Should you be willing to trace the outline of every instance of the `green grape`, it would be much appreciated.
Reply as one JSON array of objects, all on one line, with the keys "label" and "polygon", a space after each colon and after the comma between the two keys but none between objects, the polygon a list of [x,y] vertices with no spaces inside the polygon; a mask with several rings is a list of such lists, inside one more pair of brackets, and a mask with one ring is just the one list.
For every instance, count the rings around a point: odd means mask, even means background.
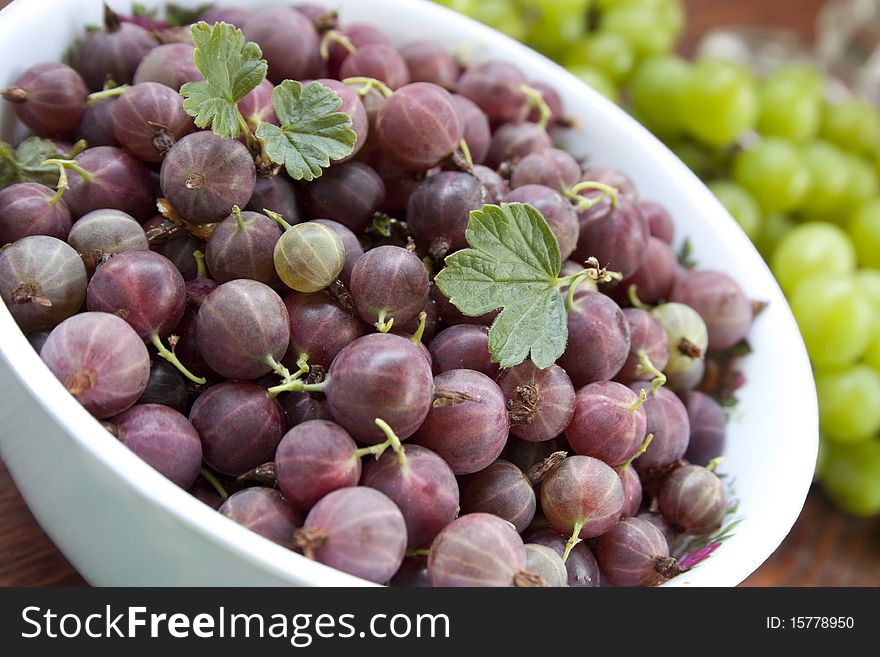
[{"label": "green grape", "polygon": [[663,138],[680,134],[684,130],[683,122],[684,110],[682,99],[690,75],[691,65],[683,59],[673,55],[653,57],[644,61],[636,70],[632,79],[630,89],[633,107],[638,118],[653,132]]},{"label": "green grape", "polygon": [[724,146],[735,141],[745,132],[754,127],[758,109],[757,95],[751,75],[737,64],[719,59],[707,58],[699,61],[694,65],[683,95],[684,121],[689,132],[695,137],[711,145]]},{"label": "green grape", "polygon": [[841,222],[845,220],[847,207],[849,203],[850,179],[852,169],[846,155],[834,145],[823,141],[816,141],[805,146],[803,152],[804,163],[810,173],[810,186],[805,197],[801,212],[806,218]]},{"label": "green grape", "polygon": [[855,249],[847,234],[835,225],[819,222],[812,222],[799,225],[782,238],[774,252],[771,261],[771,268],[783,291],[789,294],[804,280],[818,274],[822,274],[832,277],[839,275],[846,275],[855,270]]},{"label": "green grape", "polygon": [[804,143],[814,138],[818,132],[822,117],[822,95],[823,79],[815,69],[801,65],[791,65],[780,68],[765,79],[759,87],[759,113],[757,121],[757,129],[762,135],[783,137],[798,143]]},{"label": "green grape", "polygon": [[854,275],[830,277],[827,272],[822,272],[799,283],[789,297],[791,309],[797,321],[808,352],[814,367],[842,367],[855,362],[866,350],[874,336],[874,323],[873,310]]},{"label": "green grape", "polygon": [[849,220],[848,232],[854,244],[859,264],[865,267],[870,267],[880,269],[880,198],[874,198],[860,205]]},{"label": "green grape", "polygon": [[880,438],[850,445],[829,445],[829,455],[822,474],[822,482],[826,491],[833,501],[850,513],[865,516],[880,514]]},{"label": "green grape", "polygon": [[866,297],[871,303],[874,310],[874,337],[863,356],[863,362],[880,372],[880,269],[861,269],[855,274]]},{"label": "green grape", "polygon": [[628,76],[634,65],[634,55],[627,41],[619,35],[599,32],[580,40],[569,48],[564,55],[563,63],[566,67],[584,65],[591,66],[605,74],[614,83],[619,84]]},{"label": "green grape", "polygon": [[815,482],[819,481],[824,471],[828,461],[830,448],[829,448],[827,439],[820,433],[818,445],[816,465],[813,480]]},{"label": "green grape", "polygon": [[820,136],[843,149],[855,153],[870,153],[880,147],[880,115],[875,107],[866,101],[858,99],[848,99],[839,103],[826,105],[823,114]]},{"label": "green grape", "polygon": [[761,230],[755,243],[759,251],[768,263],[771,261],[772,256],[781,240],[797,225],[794,219],[784,214],[777,213],[766,216],[764,219]]},{"label": "green grape", "polygon": [[602,72],[588,66],[575,66],[569,68],[569,71],[588,85],[614,102],[619,103],[620,98],[616,87],[612,81]]},{"label": "green grape", "polygon": [[528,26],[516,3],[505,0],[445,0],[441,3],[452,9],[490,26],[517,40],[525,41],[528,31]]},{"label": "green grape", "polygon": [[816,384],[819,403],[820,422],[823,430],[828,437],[841,442],[853,442],[872,439],[880,429],[880,373],[865,364],[857,364],[844,370],[816,373]]},{"label": "green grape", "polygon": [[871,367],[880,373],[880,329],[876,329],[874,337],[872,341],[863,355],[863,362]]},{"label": "green grape", "polygon": [[763,213],[787,212],[799,208],[810,185],[810,173],[803,163],[800,150],[787,140],[775,136],[763,140],[753,147],[743,150],[735,157],[733,165],[733,178],[753,195]]},{"label": "green grape", "polygon": [[301,292],[315,292],[326,288],[336,280],[343,268],[345,257],[344,245],[334,231],[319,223],[310,221],[294,225],[286,229],[276,244],[274,252],[274,262],[276,271],[283,282],[292,289]]},{"label": "green grape", "polygon": [[653,7],[633,3],[613,6],[600,16],[600,31],[616,34],[627,40],[637,59],[643,59],[649,56],[668,53],[672,50],[678,37],[680,27],[677,28],[666,12]]},{"label": "green grape", "polygon": [[880,190],[877,179],[877,173],[868,161],[864,158],[857,155],[847,155],[850,162],[850,175],[852,179],[850,182],[850,193],[852,200],[853,209],[870,198],[877,195]]},{"label": "green grape", "polygon": [[[532,17],[525,39],[533,47],[558,60],[582,37],[586,29],[586,22],[589,0],[555,0],[551,2],[541,2],[530,6]],[[509,0],[495,0],[507,5],[511,4]]]},{"label": "green grape", "polygon": [[762,221],[760,209],[754,197],[744,188],[736,183],[725,180],[715,180],[706,184],[733,217],[750,239],[755,239],[760,234]]},{"label": "green grape", "polygon": [[865,268],[856,272],[856,277],[865,295],[871,303],[874,310],[876,326],[880,331],[880,269],[870,268]]}]

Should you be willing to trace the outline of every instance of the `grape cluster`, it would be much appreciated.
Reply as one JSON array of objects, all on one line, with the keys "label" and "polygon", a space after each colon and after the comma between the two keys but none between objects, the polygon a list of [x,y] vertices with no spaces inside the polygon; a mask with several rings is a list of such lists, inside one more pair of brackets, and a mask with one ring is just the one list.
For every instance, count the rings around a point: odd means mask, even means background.
[{"label": "grape cluster", "polygon": [[[791,304],[813,364],[819,398],[822,440],[816,475],[834,501],[849,512],[864,515],[880,514],[880,263],[880,110],[863,99],[841,94],[841,81],[827,79],[818,68],[802,62],[782,63],[768,73],[756,74],[741,63],[705,56],[692,63],[671,53],[681,26],[681,0],[615,0],[611,1],[557,0],[550,2],[472,2],[468,0],[441,0],[443,4],[484,21],[544,52],[613,100],[626,103],[631,112],[700,175],[764,256]],[[651,301],[648,285],[640,285],[641,299]]]},{"label": "grape cluster", "polygon": [[[725,415],[721,406],[753,318],[753,304],[731,277],[681,264],[672,249],[674,226],[666,209],[640,197],[634,183],[621,171],[588,167],[555,144],[567,125],[556,93],[505,61],[462,66],[439,44],[415,41],[398,50],[373,25],[339,25],[333,14],[310,7],[259,11],[214,9],[202,18],[233,20],[263,48],[269,76],[229,110],[243,125],[235,137],[197,128],[198,113],[176,93],[212,70],[186,43],[157,44],[151,31],[116,19],[84,41],[74,69],[61,64],[34,66],[3,94],[38,139],[86,139],[77,146],[52,142],[43,182],[15,181],[0,190],[0,232],[11,244],[0,252],[0,296],[63,386],[119,440],[151,466],[231,519],[311,559],[374,582],[442,586],[656,585],[683,571],[676,560],[686,545],[713,540],[732,504],[726,484],[714,471],[724,447]],[[432,282],[452,256],[473,245],[469,225],[484,206],[504,213],[531,206],[561,264],[552,293],[564,307],[568,341],[557,363],[542,368],[529,358],[504,368],[490,326],[508,311],[467,315]],[[331,91],[353,133],[347,154],[333,155],[310,179],[269,158],[265,126],[286,123],[276,90],[290,90],[290,79],[314,79]],[[243,65],[260,67],[240,33],[202,23],[194,28],[241,39]]]}]

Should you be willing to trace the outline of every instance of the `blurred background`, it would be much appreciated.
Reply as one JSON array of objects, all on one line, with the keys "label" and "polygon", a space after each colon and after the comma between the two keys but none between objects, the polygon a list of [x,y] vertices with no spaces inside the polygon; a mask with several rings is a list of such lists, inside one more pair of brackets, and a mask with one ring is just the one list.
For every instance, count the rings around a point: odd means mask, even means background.
[{"label": "blurred background", "polygon": [[[815,484],[798,523],[782,547],[744,584],[752,586],[880,586],[880,184],[880,0],[437,0],[442,4],[486,23],[548,55],[635,116],[684,160],[712,189],[760,250],[788,297],[803,334],[814,368],[819,396],[822,440]],[[0,462],[0,585],[73,585],[83,583],[34,522]]]}]

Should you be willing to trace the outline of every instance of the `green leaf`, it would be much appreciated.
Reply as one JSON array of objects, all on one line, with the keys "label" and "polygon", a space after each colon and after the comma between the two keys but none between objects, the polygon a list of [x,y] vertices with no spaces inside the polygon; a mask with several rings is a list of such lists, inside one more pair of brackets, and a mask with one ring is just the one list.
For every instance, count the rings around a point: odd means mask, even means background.
[{"label": "green leaf", "polygon": [[190,37],[195,47],[194,62],[206,80],[185,83],[179,91],[184,98],[184,109],[194,120],[197,126],[204,128],[210,125],[215,133],[222,137],[238,137],[241,122],[236,104],[265,78],[267,71],[267,64],[258,45],[252,42],[246,42],[242,31],[226,23],[217,23],[212,27],[203,21],[190,27]]},{"label": "green leaf", "polygon": [[53,158],[58,156],[56,146],[53,141],[33,136],[25,139],[18,145],[15,152],[15,156],[20,166],[24,168],[51,171],[56,170],[56,167],[40,167],[41,163],[47,159]]},{"label": "green leaf", "polygon": [[513,203],[486,206],[471,212],[466,233],[469,248],[454,253],[445,259],[446,266],[434,279],[440,290],[465,315],[476,316],[501,308],[501,312],[489,331],[489,348],[493,361],[512,368],[530,356],[537,367],[546,369],[564,352],[568,334],[566,313],[557,278],[561,264],[558,242],[541,214],[528,204]]},{"label": "green leaf", "polygon": [[60,157],[66,157],[66,154],[59,154],[53,141],[33,136],[25,139],[15,148],[4,142],[0,142],[0,188],[19,182],[38,182],[54,188],[59,178],[57,168],[53,166],[41,166],[43,160]]},{"label": "green leaf", "polygon": [[157,9],[148,9],[144,4],[140,3],[134,3],[132,6],[132,17],[140,17],[155,18],[157,14]]},{"label": "green leaf", "polygon": [[188,25],[194,23],[199,16],[209,9],[214,6],[213,3],[208,3],[197,6],[193,8],[189,8],[175,3],[170,3],[165,5],[165,20],[168,25],[174,27],[178,27]]},{"label": "green leaf", "polygon": [[337,111],[343,102],[333,90],[317,82],[312,82],[304,87],[297,81],[285,80],[273,90],[273,103],[280,126],[262,122],[255,134],[263,143],[265,151],[274,162],[285,166],[287,172],[293,179],[310,181],[320,176],[331,160],[341,159],[351,154],[357,138],[356,134],[351,128],[351,119],[346,113]]}]

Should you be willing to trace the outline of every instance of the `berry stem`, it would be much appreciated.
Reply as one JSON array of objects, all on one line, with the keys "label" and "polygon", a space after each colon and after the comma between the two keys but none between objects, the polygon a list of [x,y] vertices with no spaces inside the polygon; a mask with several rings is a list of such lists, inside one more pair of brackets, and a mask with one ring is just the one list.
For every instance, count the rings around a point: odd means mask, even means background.
[{"label": "berry stem", "polygon": [[421,548],[417,549],[411,549],[406,551],[406,557],[411,558],[424,556],[426,557],[430,555],[430,550],[426,548]]},{"label": "berry stem", "polygon": [[574,296],[577,288],[587,277],[587,273],[583,272],[575,277],[568,287],[566,302],[566,310],[571,311],[574,306]]},{"label": "berry stem", "polygon": [[647,372],[654,376],[652,383],[651,395],[656,396],[657,390],[665,384],[667,380],[666,375],[654,366],[647,353],[643,348],[637,351],[639,363],[636,367],[636,374]]},{"label": "berry stem", "polygon": [[245,230],[246,227],[243,220],[241,210],[238,205],[232,205],[232,215],[236,217],[237,226],[239,230]]},{"label": "berry stem", "polygon": [[471,152],[466,140],[462,138],[459,143],[459,149],[463,156],[467,166],[468,173],[473,171],[474,164]]},{"label": "berry stem", "polygon": [[375,89],[387,98],[393,95],[393,91],[386,85],[377,79],[361,76],[356,76],[342,80],[343,84],[350,85],[356,84],[363,85],[355,91],[360,97],[364,97],[370,90]]},{"label": "berry stem", "polygon": [[273,371],[285,381],[292,380],[299,377],[292,376],[287,367],[279,362],[271,354],[266,357],[266,363],[271,367]]},{"label": "berry stem", "polygon": [[[575,210],[578,212],[583,212],[591,208],[600,202],[606,197],[610,198],[611,206],[616,207],[618,203],[618,190],[610,185],[596,181],[582,181],[569,188],[563,190],[564,195],[572,201],[577,203]],[[582,196],[578,193],[585,190],[594,190],[603,192],[592,198]]]},{"label": "berry stem", "polygon": [[421,344],[422,337],[426,326],[426,318],[427,316],[425,311],[421,311],[418,316],[419,322],[418,327],[411,337],[411,341],[416,345]]},{"label": "berry stem", "polygon": [[69,153],[67,153],[66,159],[72,160],[76,156],[86,149],[88,145],[85,139],[81,139],[74,143]]},{"label": "berry stem", "polygon": [[406,462],[406,457],[400,440],[391,427],[385,421],[380,418],[375,418],[376,425],[380,427],[387,437],[385,442],[359,449],[355,452],[359,458],[369,455],[374,455],[376,459],[380,458],[385,451],[390,447],[396,452],[399,465],[403,466]]},{"label": "berry stem", "polygon": [[709,471],[713,472],[724,462],[725,458],[722,454],[710,460],[708,464],[704,467]]},{"label": "berry stem", "polygon": [[638,286],[634,282],[627,287],[627,295],[630,302],[633,307],[641,310],[648,311],[652,307],[640,300],[637,293]]},{"label": "berry stem", "polygon": [[566,306],[569,311],[573,307],[574,295],[576,288],[586,277],[598,283],[605,283],[622,279],[621,273],[617,272],[609,271],[605,268],[601,267],[597,259],[592,256],[587,259],[586,263],[587,267],[581,271],[561,278],[557,278],[556,284],[558,288],[569,286],[568,295]]},{"label": "berry stem", "polygon": [[635,402],[629,406],[629,410],[634,413],[647,401],[647,394],[645,389],[641,389],[639,394],[639,398]]},{"label": "berry stem", "polygon": [[104,89],[101,91],[91,93],[87,98],[86,105],[90,107],[103,100],[117,97],[121,95],[130,87],[127,83],[110,88]]},{"label": "berry stem", "polygon": [[562,559],[564,564],[565,563],[572,549],[582,540],[579,535],[584,525],[584,520],[579,520],[574,523],[572,533],[566,544],[565,550]]},{"label": "berry stem", "polygon": [[257,153],[261,152],[261,147],[247,122],[241,113],[237,106],[235,107],[237,123],[240,131],[242,131],[247,142],[248,149],[253,153]]},{"label": "berry stem", "polygon": [[538,124],[542,129],[546,131],[552,114],[552,111],[544,99],[542,93],[538,90],[526,84],[521,84],[519,87],[520,92],[527,96],[527,104],[529,108],[537,108],[539,113],[539,119]]},{"label": "berry stem", "polygon": [[197,377],[186,368],[179,360],[174,352],[166,348],[158,334],[154,333],[150,337],[151,342],[157,350],[158,355],[173,365],[185,376],[194,383],[201,385],[206,383],[205,377]]},{"label": "berry stem", "polygon": [[228,494],[224,487],[214,475],[203,466],[199,471],[200,475],[206,479],[218,493],[222,501],[224,501],[228,498]]},{"label": "berry stem", "polygon": [[264,208],[263,212],[272,219],[276,221],[281,226],[283,230],[287,231],[292,227],[291,224],[287,223],[280,214],[274,212],[270,210]]},{"label": "berry stem", "polygon": [[324,33],[320,43],[319,50],[321,58],[326,62],[329,58],[329,51],[331,43],[337,43],[350,53],[356,52],[357,48],[347,36],[335,29],[331,29]]},{"label": "berry stem", "polygon": [[646,436],[643,442],[633,456],[631,457],[620,466],[619,465],[619,470],[624,470],[630,466],[634,460],[643,454],[647,449],[652,440],[655,434],[651,433]]},{"label": "berry stem", "polygon": [[90,183],[92,179],[92,175],[73,160],[65,159],[47,159],[42,162],[40,166],[57,166],[59,170],[59,178],[56,187],[56,193],[53,197],[50,202],[52,206],[56,205],[61,198],[65,190],[69,189],[69,183],[66,170],[69,168],[77,172],[82,178],[85,183]]},{"label": "berry stem", "polygon": [[379,310],[377,322],[374,324],[380,333],[388,333],[391,329],[393,325],[394,321],[393,317],[386,322],[387,315],[386,310]]},{"label": "berry stem", "polygon": [[202,251],[197,249],[192,253],[193,257],[196,262],[197,270],[197,278],[204,279],[208,277],[207,267],[205,261],[205,255]]},{"label": "berry stem", "polygon": [[269,388],[267,392],[271,395],[274,396],[283,392],[323,392],[326,388],[330,380],[329,378],[325,378],[325,380],[319,383],[305,383],[302,379],[290,377],[290,380],[286,380],[280,385]]},{"label": "berry stem", "polygon": [[28,97],[28,93],[26,89],[14,86],[12,87],[4,88],[0,93],[0,97],[9,102],[16,103],[21,103],[26,101]]}]

